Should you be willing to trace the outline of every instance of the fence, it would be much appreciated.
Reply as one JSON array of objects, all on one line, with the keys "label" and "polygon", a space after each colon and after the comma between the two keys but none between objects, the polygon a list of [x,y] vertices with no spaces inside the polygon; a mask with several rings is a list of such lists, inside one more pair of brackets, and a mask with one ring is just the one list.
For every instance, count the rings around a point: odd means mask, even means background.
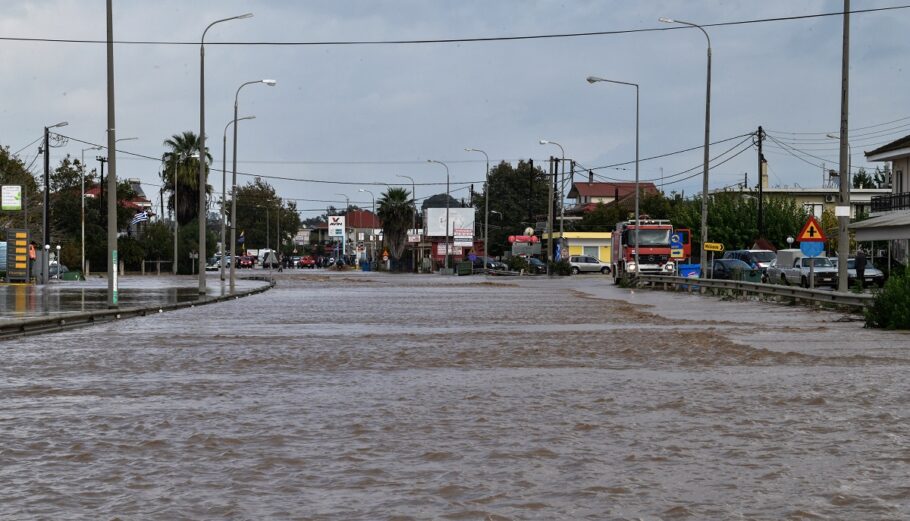
[{"label": "fence", "polygon": [[645,275],[640,276],[635,280],[638,286],[646,284],[653,288],[668,290],[677,290],[700,291],[709,290],[715,293],[736,293],[775,296],[789,299],[795,302],[806,302],[832,305],[849,308],[856,311],[861,311],[872,304],[873,296],[868,294],[846,293],[771,284],[713,279],[705,279],[660,275]]}]

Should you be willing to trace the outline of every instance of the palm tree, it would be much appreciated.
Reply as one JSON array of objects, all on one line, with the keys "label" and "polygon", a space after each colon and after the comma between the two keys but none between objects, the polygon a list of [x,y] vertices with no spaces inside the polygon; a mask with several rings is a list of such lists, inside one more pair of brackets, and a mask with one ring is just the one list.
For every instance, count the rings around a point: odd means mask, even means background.
[{"label": "palm tree", "polygon": [[[198,217],[198,201],[199,197],[198,184],[199,158],[198,160],[199,140],[197,135],[191,131],[186,131],[181,134],[176,134],[162,143],[170,149],[161,156],[164,167],[162,174],[164,189],[171,192],[168,202],[168,208],[174,211],[174,193],[176,187],[177,193],[177,203],[176,214],[178,222],[183,225]],[[207,179],[212,158],[207,149],[205,174]],[[205,188],[207,194],[211,194],[213,188],[207,182]]]},{"label": "palm tree", "polygon": [[404,251],[407,241],[407,230],[410,228],[415,211],[414,202],[411,198],[410,192],[403,188],[397,187],[391,187],[379,197],[377,213],[382,222],[384,238],[389,248],[389,252],[397,269],[399,260]]}]

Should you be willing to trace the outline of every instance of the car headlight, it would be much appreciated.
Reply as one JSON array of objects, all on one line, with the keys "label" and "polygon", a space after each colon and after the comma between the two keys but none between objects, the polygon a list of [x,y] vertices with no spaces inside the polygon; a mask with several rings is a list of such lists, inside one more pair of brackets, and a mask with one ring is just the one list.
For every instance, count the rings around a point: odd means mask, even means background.
[{"label": "car headlight", "polygon": [[669,272],[674,271],[675,267],[674,263],[672,262],[667,262],[663,267],[664,271],[668,271]]},{"label": "car headlight", "polygon": [[631,262],[627,264],[627,271],[632,272],[636,271],[637,269],[637,265],[633,262]]}]

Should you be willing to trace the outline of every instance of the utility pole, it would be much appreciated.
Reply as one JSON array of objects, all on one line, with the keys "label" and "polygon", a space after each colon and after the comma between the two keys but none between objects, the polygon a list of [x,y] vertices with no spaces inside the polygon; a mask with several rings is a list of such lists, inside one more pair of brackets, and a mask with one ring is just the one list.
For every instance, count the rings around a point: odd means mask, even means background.
[{"label": "utility pole", "polygon": [[762,126],[759,126],[757,133],[758,163],[758,189],[759,193],[758,202],[758,232],[759,238],[764,238],[763,200],[764,168],[764,161],[762,144],[764,137],[764,132]]},{"label": "utility pole", "polygon": [[850,193],[849,170],[848,120],[849,66],[849,36],[850,0],[844,0],[843,17],[842,85],[841,100],[839,177],[840,181],[840,203],[836,209],[839,230],[838,239],[838,292],[844,292],[848,291],[848,282],[847,259],[849,255],[849,238],[848,227],[850,219]]},{"label": "utility pole", "polygon": [[534,193],[534,178],[535,174],[533,158],[528,161],[530,166],[529,177],[528,207],[528,221],[529,223],[533,221],[533,215],[532,204]]},{"label": "utility pole", "polygon": [[42,265],[42,276],[39,281],[40,285],[48,283],[49,271],[48,246],[50,242],[49,205],[50,198],[49,177],[49,170],[50,166],[49,155],[49,128],[44,126],[44,145],[43,149],[44,171],[43,217],[43,229],[42,246],[41,251],[43,252]]},{"label": "utility pole", "polygon": [[[118,307],[118,280],[117,207],[116,153],[115,144],[116,140],[115,129],[114,51],[113,42],[112,0],[107,0],[106,7],[107,42],[107,121],[108,161],[110,165],[108,176],[108,193],[107,210],[108,216],[107,231],[108,253],[108,294],[107,305],[110,309]],[[204,193],[204,186],[199,189]]]},{"label": "utility pole", "polygon": [[547,230],[548,237],[546,253],[547,269],[546,273],[550,276],[550,261],[552,261],[554,236],[553,225],[555,200],[554,202],[556,175],[554,174],[555,158],[550,155],[549,162],[549,171],[550,179],[548,179],[548,210],[546,232]]}]

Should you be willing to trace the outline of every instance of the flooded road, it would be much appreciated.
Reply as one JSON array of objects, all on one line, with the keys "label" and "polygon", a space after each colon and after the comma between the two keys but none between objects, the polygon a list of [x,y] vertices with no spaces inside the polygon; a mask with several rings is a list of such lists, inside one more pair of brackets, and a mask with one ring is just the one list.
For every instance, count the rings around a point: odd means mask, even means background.
[{"label": "flooded road", "polygon": [[0,343],[0,519],[340,519],[344,520],[669,519],[910,519],[909,334],[871,331],[845,315],[784,306],[615,288],[600,276],[548,279],[421,276],[318,272],[282,274],[274,290],[235,301]]}]

